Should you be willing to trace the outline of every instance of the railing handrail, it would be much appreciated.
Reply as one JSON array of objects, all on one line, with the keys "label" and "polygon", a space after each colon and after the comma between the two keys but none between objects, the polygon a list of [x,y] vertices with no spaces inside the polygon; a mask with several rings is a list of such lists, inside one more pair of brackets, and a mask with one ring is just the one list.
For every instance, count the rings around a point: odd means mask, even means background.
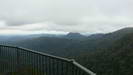
[{"label": "railing handrail", "polygon": [[7,45],[0,45],[0,46],[13,48],[21,49],[21,50],[33,53],[38,54],[40,55],[49,57],[61,60],[69,62],[72,60],[69,60],[69,59],[56,56],[45,53],[34,50],[29,49],[21,47],[15,46],[13,46],[9,45],[11,46]]},{"label": "railing handrail", "polygon": [[30,52],[36,54],[37,54],[48,57],[60,60],[65,61],[71,63],[79,68],[83,71],[87,73],[88,74],[92,75],[96,75],[96,73],[95,73],[83,66],[78,63],[73,59],[64,58],[62,57],[56,56],[49,54],[41,52],[34,50],[33,50],[26,48],[16,46],[8,45],[0,45],[0,46],[5,47],[13,48],[20,49],[24,51]]},{"label": "railing handrail", "polygon": [[79,68],[88,74],[92,75],[96,75],[97,74],[93,72],[85,67],[84,67],[78,63],[74,60],[73,59],[72,63]]}]

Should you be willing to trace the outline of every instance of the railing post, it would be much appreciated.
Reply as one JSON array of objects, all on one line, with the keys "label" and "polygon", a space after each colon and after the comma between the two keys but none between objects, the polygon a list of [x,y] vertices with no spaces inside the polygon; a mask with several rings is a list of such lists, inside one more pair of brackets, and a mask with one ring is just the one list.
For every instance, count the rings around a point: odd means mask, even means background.
[{"label": "railing post", "polygon": [[0,57],[2,53],[1,45],[0,46]]},{"label": "railing post", "polygon": [[16,49],[17,51],[16,50],[17,54],[17,71],[19,71],[20,67],[20,53],[18,49]]}]

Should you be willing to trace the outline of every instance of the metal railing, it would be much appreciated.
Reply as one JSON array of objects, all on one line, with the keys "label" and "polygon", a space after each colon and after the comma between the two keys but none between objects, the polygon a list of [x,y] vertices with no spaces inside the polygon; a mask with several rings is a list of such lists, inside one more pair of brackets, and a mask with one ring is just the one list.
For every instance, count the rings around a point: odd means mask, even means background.
[{"label": "metal railing", "polygon": [[51,55],[36,51],[28,49],[17,47],[2,45],[0,45],[0,75],[2,74],[17,75],[96,75],[96,74],[84,67],[77,63],[76,61],[68,59],[55,56]]}]

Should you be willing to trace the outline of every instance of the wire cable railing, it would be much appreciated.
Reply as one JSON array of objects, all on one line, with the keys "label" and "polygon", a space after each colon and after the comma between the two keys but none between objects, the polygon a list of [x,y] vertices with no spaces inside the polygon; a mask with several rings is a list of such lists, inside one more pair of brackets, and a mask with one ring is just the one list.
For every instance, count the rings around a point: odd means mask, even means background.
[{"label": "wire cable railing", "polygon": [[75,61],[73,60],[60,57],[51,55],[44,53],[32,50],[19,47],[9,46],[4,45],[0,45],[0,75],[2,74],[17,75],[96,75],[96,74],[84,67]]}]

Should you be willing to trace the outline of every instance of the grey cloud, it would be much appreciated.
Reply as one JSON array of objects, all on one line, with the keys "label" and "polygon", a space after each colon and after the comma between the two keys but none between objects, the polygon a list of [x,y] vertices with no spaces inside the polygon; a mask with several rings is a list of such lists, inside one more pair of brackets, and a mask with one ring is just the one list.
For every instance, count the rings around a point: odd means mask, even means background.
[{"label": "grey cloud", "polygon": [[132,26],[133,24],[133,20],[132,22],[133,16],[133,5],[133,1],[129,0],[3,0],[1,1],[0,2],[0,20],[4,20],[7,28],[17,26],[16,28],[24,30],[23,28],[17,28],[25,25],[29,25],[40,23],[49,22],[48,27],[40,28],[32,28],[34,29],[29,28],[29,31],[34,30],[32,31],[40,30],[59,31],[63,31],[70,32],[68,31],[79,32],[106,32],[123,27],[130,26]]}]

